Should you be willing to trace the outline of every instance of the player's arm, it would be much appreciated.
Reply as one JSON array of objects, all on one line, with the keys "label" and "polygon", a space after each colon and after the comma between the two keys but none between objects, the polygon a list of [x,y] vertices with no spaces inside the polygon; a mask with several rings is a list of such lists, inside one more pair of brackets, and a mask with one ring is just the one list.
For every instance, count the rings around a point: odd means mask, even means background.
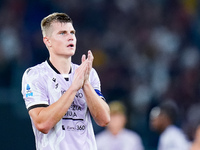
[{"label": "player's arm", "polygon": [[66,92],[62,95],[58,101],[54,103],[47,107],[40,107],[32,109],[29,112],[29,114],[32,119],[34,124],[38,130],[46,134],[47,133],[60,121],[67,111],[71,105],[77,92],[82,86],[84,82],[84,75],[87,67],[86,63],[82,63],[79,68],[76,69],[74,77],[72,84]]},{"label": "player's arm", "polygon": [[87,104],[91,114],[95,121],[99,126],[106,126],[110,121],[110,110],[108,105],[95,91],[89,82],[85,82],[83,90],[85,95]]},{"label": "player's arm", "polygon": [[58,101],[47,107],[38,107],[30,110],[29,113],[29,114],[32,119],[34,124],[39,131],[44,133],[47,134],[51,128],[53,128],[62,118],[65,114],[69,108],[72,102],[77,91],[77,90],[70,87],[63,95]]},{"label": "player's arm", "polygon": [[106,126],[110,121],[110,110],[108,104],[97,94],[92,86],[89,81],[89,75],[92,68],[92,65],[94,57],[93,56],[91,51],[88,51],[88,56],[87,60],[84,56],[82,59],[82,62],[86,61],[88,65],[87,71],[85,75],[85,81],[83,86],[83,90],[85,95],[87,104],[91,114],[93,117],[96,123],[101,126]]}]

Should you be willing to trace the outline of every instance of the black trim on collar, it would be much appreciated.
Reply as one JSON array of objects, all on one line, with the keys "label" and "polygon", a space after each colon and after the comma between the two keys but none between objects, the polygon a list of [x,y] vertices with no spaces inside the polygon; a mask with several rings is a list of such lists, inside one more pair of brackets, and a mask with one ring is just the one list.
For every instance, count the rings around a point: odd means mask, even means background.
[{"label": "black trim on collar", "polygon": [[[47,62],[50,66],[56,73],[61,74],[53,65],[50,61],[51,60],[47,59]],[[69,75],[71,72],[72,68],[70,67]]]},{"label": "black trim on collar", "polygon": [[56,73],[60,74],[60,73],[53,65],[48,58],[47,61],[50,66]]},{"label": "black trim on collar", "polygon": [[69,78],[63,78],[67,81],[69,81]]}]

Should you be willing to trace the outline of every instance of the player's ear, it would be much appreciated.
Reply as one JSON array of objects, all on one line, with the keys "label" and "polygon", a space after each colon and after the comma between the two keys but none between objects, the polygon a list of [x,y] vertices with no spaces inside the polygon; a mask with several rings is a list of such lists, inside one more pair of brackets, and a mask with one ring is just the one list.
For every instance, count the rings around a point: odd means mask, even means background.
[{"label": "player's ear", "polygon": [[43,41],[47,47],[51,47],[51,42],[48,37],[43,37]]}]

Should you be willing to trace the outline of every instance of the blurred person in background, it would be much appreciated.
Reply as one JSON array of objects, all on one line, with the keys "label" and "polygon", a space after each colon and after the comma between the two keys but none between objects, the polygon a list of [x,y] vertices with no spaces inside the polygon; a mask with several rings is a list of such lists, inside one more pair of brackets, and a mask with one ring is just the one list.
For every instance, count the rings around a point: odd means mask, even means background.
[{"label": "blurred person in background", "polygon": [[182,130],[175,125],[177,120],[178,114],[178,109],[176,105],[173,101],[166,101],[160,104],[160,105],[153,108],[152,109],[150,113],[150,124],[152,129],[160,133],[160,137],[158,143],[158,150],[189,150],[189,142],[186,137]]},{"label": "blurred person in background", "polygon": [[187,113],[185,126],[184,127],[186,133],[191,142],[191,146],[190,150],[200,150],[200,116],[199,118],[200,114],[200,103],[198,103],[200,102],[196,103],[191,106],[190,107]]},{"label": "blurred person in background", "polygon": [[28,112],[31,118],[33,130],[35,135],[36,147],[37,150],[62,150],[66,149],[77,150],[97,150],[97,148],[90,115],[92,116],[97,124],[101,126],[106,126],[110,120],[109,108],[102,94],[101,95],[100,81],[96,71],[92,68],[93,58],[93,54],[89,50],[87,56],[82,54],[82,61],[81,65],[76,65],[71,62],[71,57],[75,54],[76,46],[76,41],[75,30],[73,26],[71,18],[66,13],[53,13],[44,18],[41,22],[41,27],[43,36],[43,40],[49,52],[50,56],[48,60],[26,70],[23,76],[22,83],[22,92]]},{"label": "blurred person in background", "polygon": [[196,128],[193,142],[192,141],[191,146],[190,150],[200,150],[200,122]]},{"label": "blurred person in background", "polygon": [[126,108],[124,104],[122,102],[118,101],[111,101],[113,102],[109,103],[110,110],[110,114],[111,120],[105,130],[96,135],[96,138],[98,150],[144,150],[141,138],[140,137],[137,133],[131,130],[125,128],[126,123],[127,121],[126,112]]}]

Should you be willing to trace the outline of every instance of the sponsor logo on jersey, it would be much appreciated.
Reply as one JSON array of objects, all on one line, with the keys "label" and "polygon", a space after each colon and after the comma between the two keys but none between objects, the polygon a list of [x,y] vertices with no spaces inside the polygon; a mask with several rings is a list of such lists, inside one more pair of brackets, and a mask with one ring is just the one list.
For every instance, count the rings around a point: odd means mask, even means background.
[{"label": "sponsor logo on jersey", "polygon": [[53,78],[52,81],[55,82],[56,82],[56,78]]},{"label": "sponsor logo on jersey", "polygon": [[63,95],[66,91],[67,90],[61,90],[61,95]]},{"label": "sponsor logo on jersey", "polygon": [[73,126],[66,125],[68,126],[62,125],[62,130],[73,131],[77,131],[81,134],[83,134],[84,133],[86,129],[86,125],[81,121],[78,121],[74,126],[72,125]]},{"label": "sponsor logo on jersey", "polygon": [[83,134],[85,132],[86,126],[83,122],[77,122],[76,125],[76,131],[80,132],[80,134]]},{"label": "sponsor logo on jersey", "polygon": [[53,76],[52,80],[54,84],[55,89],[58,89],[59,85],[59,83],[58,83],[56,78],[54,77]]},{"label": "sponsor logo on jersey", "polygon": [[79,92],[77,92],[75,96],[78,98],[82,98],[83,97],[83,93]]},{"label": "sponsor logo on jersey", "polygon": [[26,98],[29,97],[33,96],[33,91],[32,93],[31,88],[29,84],[27,84],[26,87]]},{"label": "sponsor logo on jersey", "polygon": [[57,82],[55,85],[55,89],[57,89],[59,85]]}]

